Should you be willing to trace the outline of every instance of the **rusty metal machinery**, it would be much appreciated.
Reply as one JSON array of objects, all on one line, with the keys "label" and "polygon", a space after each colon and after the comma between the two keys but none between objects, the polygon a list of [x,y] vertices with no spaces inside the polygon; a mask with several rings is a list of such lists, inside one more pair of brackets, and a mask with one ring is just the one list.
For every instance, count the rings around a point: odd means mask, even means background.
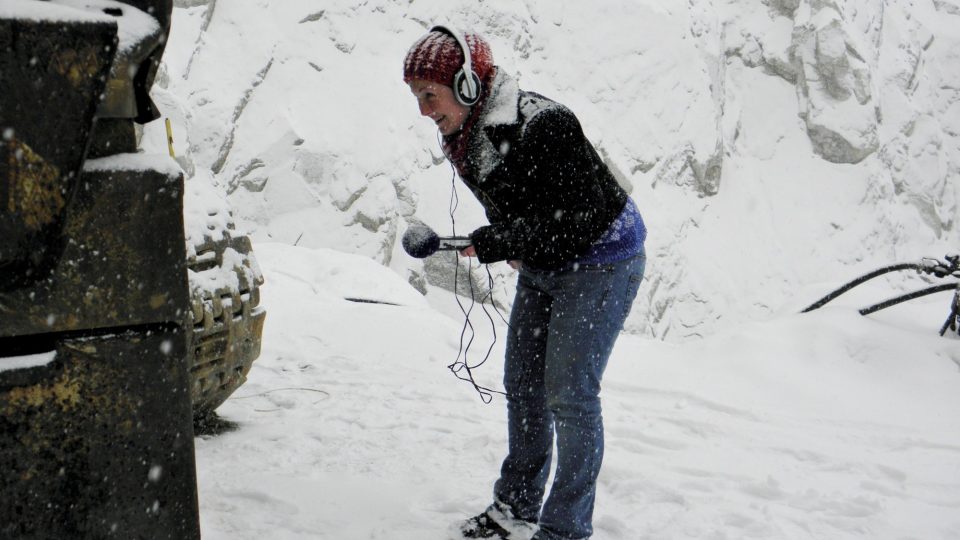
[{"label": "rusty metal machinery", "polygon": [[[0,480],[0,538],[200,538],[184,315],[190,310],[183,228],[183,176],[168,159],[134,154],[133,121],[150,117],[146,93],[166,36],[171,6],[169,0],[122,2],[107,0],[5,0],[0,6],[0,378]],[[111,109],[113,102],[134,103],[135,108]]]},{"label": "rusty metal machinery", "polygon": [[[188,251],[187,263],[191,278],[191,309],[188,314],[187,323],[190,362],[191,396],[195,421],[201,425],[211,418],[215,410],[244,382],[254,360],[259,356],[265,312],[260,306],[259,287],[264,281],[255,261],[249,237],[237,235],[232,229],[227,229],[217,241],[208,236]],[[204,279],[207,274],[229,274],[234,278],[215,286],[207,285],[215,280]]]},{"label": "rusty metal machinery", "polygon": [[[61,38],[56,39],[58,22],[14,19],[0,19],[0,82],[3,91],[0,113],[0,167],[5,178],[0,183],[0,278],[0,291],[13,290],[36,283],[58,260],[64,244],[61,232],[68,202],[75,193],[83,157],[89,142],[93,116],[116,50],[116,25],[109,20],[95,19],[73,22]],[[43,115],[52,102],[63,110],[57,115]]]}]

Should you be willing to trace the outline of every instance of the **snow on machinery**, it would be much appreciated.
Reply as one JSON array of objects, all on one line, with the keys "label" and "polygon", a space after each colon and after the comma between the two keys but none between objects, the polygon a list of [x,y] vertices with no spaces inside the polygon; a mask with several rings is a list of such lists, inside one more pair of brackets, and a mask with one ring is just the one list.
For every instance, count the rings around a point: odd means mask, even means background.
[{"label": "snow on machinery", "polygon": [[148,122],[157,116],[148,92],[168,34],[172,4],[171,0],[5,0],[0,5],[0,283],[0,423],[6,436],[0,444],[0,482],[5,492],[0,504],[0,538],[200,538],[186,337],[183,320],[190,306],[184,243],[182,171],[167,158],[137,153],[134,122]]},{"label": "snow on machinery", "polygon": [[[186,237],[188,274],[191,303],[185,324],[188,335],[188,356],[194,421],[197,430],[216,425],[215,410],[238,388],[244,383],[254,361],[260,354],[263,326],[266,313],[260,305],[259,287],[264,281],[253,253],[250,238],[236,233],[234,223],[228,209],[218,208],[205,211],[208,226],[189,226]],[[197,216],[187,213],[185,222]],[[187,198],[190,193],[189,180]]]},{"label": "snow on machinery", "polygon": [[247,237],[235,233],[228,209],[220,217],[204,207],[202,222],[185,232],[184,204],[190,188],[180,167],[169,158],[137,152],[136,125],[160,117],[149,94],[169,31],[173,0],[3,0],[0,4],[0,388],[0,423],[6,436],[0,444],[0,481],[5,495],[0,504],[1,538],[200,538],[193,439],[194,428],[242,384],[259,350],[265,312],[259,306],[260,275]]}]

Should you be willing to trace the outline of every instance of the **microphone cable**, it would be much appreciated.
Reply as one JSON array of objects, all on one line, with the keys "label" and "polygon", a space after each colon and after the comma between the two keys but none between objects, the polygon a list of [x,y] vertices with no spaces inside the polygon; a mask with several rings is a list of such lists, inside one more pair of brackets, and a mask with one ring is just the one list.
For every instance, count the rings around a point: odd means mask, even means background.
[{"label": "microphone cable", "polygon": [[[497,340],[495,321],[485,305],[487,299],[503,321],[510,326],[493,301],[493,278],[488,265],[486,271],[488,278],[488,292],[478,300],[482,310],[490,323],[493,338],[482,360],[472,365],[467,358],[476,335],[476,331],[470,318],[477,301],[472,275],[472,257],[467,257],[467,273],[466,277],[470,294],[469,307],[465,306],[458,293],[459,277],[459,252],[454,252],[454,273],[453,292],[457,303],[465,319],[461,332],[458,353],[454,362],[446,367],[459,379],[470,383],[485,404],[491,404],[494,394],[506,395],[506,393],[483,386],[476,381],[473,371],[485,364],[490,357]],[[451,159],[446,156],[451,166],[451,197],[449,206],[452,234],[456,237],[456,225],[455,212],[460,203],[456,188],[456,170]]]}]

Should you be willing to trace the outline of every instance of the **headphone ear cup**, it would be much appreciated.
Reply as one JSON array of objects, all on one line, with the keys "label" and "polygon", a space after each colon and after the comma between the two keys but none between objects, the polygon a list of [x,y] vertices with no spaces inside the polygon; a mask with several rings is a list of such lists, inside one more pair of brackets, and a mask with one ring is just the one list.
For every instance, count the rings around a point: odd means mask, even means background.
[{"label": "headphone ear cup", "polygon": [[458,102],[466,106],[473,106],[479,101],[481,90],[481,82],[479,76],[471,70],[466,76],[462,68],[455,74],[453,84],[454,94]]}]

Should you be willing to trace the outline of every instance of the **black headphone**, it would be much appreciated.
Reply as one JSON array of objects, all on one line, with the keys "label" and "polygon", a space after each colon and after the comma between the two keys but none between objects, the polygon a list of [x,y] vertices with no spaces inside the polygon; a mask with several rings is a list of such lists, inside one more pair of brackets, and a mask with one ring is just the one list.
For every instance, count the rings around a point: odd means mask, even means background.
[{"label": "black headphone", "polygon": [[452,85],[454,95],[457,101],[461,104],[469,107],[474,105],[479,101],[481,90],[481,81],[479,77],[473,70],[470,49],[464,37],[447,27],[439,25],[431,28],[430,31],[439,31],[447,34],[453,37],[457,42],[464,56],[464,62],[462,66],[455,74],[453,78]]}]

